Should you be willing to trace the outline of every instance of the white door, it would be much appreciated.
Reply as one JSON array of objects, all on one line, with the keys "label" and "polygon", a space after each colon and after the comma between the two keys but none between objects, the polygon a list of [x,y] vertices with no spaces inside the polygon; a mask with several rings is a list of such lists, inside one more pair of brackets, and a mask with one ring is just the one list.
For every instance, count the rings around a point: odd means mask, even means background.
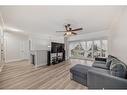
[{"label": "white door", "polygon": [[3,36],[0,36],[0,63],[3,63],[5,61],[4,54],[4,40]]},{"label": "white door", "polygon": [[1,57],[1,37],[0,40],[0,64],[2,62]]},{"label": "white door", "polygon": [[1,41],[0,44],[0,58],[1,56],[0,60],[2,64],[5,60],[4,55],[4,47],[2,39],[0,41]]},{"label": "white door", "polygon": [[28,54],[29,46],[29,42],[26,40],[25,40],[21,42],[21,50],[20,48],[21,52],[21,58],[24,59],[28,59]]},{"label": "white door", "polygon": [[4,40],[3,33],[1,32],[3,32],[1,28],[0,30],[0,63],[4,63],[5,60],[4,55]]},{"label": "white door", "polygon": [[4,65],[3,63],[5,63],[4,52],[4,37],[3,24],[3,20],[1,14],[0,15],[0,72],[1,72]]},{"label": "white door", "polygon": [[[3,20],[1,14],[0,15],[0,63],[5,63],[3,62],[5,61],[4,54],[4,37],[3,24]],[[2,64],[0,64],[0,65],[1,65]]]}]

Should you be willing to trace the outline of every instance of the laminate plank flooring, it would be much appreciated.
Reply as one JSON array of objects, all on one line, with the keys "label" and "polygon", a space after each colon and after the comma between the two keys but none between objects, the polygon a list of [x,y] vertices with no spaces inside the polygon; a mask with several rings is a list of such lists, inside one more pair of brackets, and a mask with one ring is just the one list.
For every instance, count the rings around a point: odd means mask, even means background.
[{"label": "laminate plank flooring", "polygon": [[69,59],[68,61],[62,62],[58,64],[49,66],[44,66],[36,68],[36,67],[31,64],[27,61],[23,61],[10,63],[6,63],[3,69],[0,73],[0,89],[87,89],[87,87],[80,84],[70,79],[70,71],[69,71],[72,66],[76,65],[76,62],[74,65]]}]

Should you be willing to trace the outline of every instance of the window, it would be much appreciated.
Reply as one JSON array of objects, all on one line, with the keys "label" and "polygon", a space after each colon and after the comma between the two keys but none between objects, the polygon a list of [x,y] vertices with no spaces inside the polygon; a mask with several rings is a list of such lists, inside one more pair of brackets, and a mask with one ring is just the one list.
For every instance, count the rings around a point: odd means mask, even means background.
[{"label": "window", "polygon": [[106,40],[102,40],[102,57],[107,57],[108,55],[108,46],[107,48],[108,44],[108,41]]},{"label": "window", "polygon": [[101,57],[101,41],[99,40],[94,40],[96,41],[92,41],[94,42],[93,47],[93,58],[97,57]]},{"label": "window", "polygon": [[88,59],[92,59],[96,57],[107,57],[108,51],[107,53],[108,49],[108,41],[106,40],[101,39],[103,40],[97,40],[85,41],[71,42],[70,41],[69,48],[69,56],[75,58],[81,58]]},{"label": "window", "polygon": [[87,51],[86,58],[92,58],[93,56],[93,43],[94,42],[90,41],[85,42],[87,43]]},{"label": "window", "polygon": [[84,50],[85,52],[85,43],[77,42],[70,44],[69,48],[70,46],[71,50],[70,48],[70,54],[68,54],[72,56],[70,57],[84,57],[85,53]]}]

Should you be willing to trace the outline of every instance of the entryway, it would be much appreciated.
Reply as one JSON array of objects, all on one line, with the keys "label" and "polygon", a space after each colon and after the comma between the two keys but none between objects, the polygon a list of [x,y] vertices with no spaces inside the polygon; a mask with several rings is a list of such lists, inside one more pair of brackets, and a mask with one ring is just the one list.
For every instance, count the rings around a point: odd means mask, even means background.
[{"label": "entryway", "polygon": [[0,17],[0,72],[2,69],[5,61],[4,54],[4,37],[3,24],[3,20],[1,14]]}]

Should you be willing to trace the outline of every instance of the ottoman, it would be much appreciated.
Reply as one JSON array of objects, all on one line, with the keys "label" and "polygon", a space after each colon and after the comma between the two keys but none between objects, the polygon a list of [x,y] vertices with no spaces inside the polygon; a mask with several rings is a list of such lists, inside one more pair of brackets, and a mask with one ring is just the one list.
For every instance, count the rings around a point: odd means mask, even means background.
[{"label": "ottoman", "polygon": [[72,79],[71,77],[71,79],[83,85],[87,86],[87,75],[88,69],[92,68],[89,66],[78,64],[76,65],[70,69]]}]

